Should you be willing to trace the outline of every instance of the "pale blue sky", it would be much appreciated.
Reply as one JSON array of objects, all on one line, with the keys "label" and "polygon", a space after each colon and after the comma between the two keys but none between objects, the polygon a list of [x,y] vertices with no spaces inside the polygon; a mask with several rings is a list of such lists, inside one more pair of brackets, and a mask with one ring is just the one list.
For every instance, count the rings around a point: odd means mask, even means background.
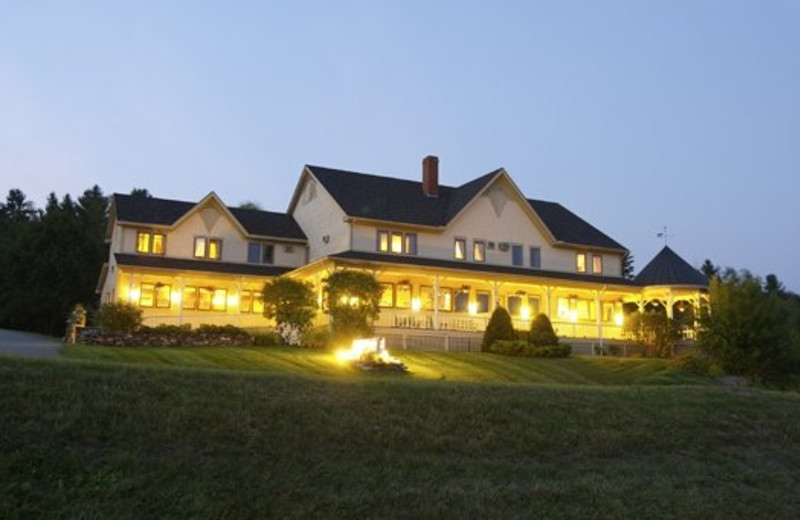
[{"label": "pale blue sky", "polygon": [[213,189],[231,206],[250,199],[271,210],[285,210],[302,166],[307,163],[419,179],[423,155],[439,155],[441,183],[456,185],[503,165],[529,197],[559,201],[631,249],[639,270],[664,244],[655,235],[666,224],[674,235],[669,244],[696,267],[705,259],[764,275],[773,271],[794,291],[800,287],[800,0],[578,1],[376,1],[321,2],[143,2],[0,2],[0,189],[20,188],[40,206],[49,192],[77,194],[96,183],[108,193],[144,186],[157,196],[195,201]]}]

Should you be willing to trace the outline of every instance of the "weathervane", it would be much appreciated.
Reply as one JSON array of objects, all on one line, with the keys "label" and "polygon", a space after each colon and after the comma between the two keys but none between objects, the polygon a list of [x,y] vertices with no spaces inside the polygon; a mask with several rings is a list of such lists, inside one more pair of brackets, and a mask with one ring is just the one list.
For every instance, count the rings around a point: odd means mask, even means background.
[{"label": "weathervane", "polygon": [[668,233],[668,231],[667,226],[664,226],[662,232],[657,233],[657,237],[659,238],[663,238],[665,246],[667,246],[668,238],[676,236],[674,234]]}]

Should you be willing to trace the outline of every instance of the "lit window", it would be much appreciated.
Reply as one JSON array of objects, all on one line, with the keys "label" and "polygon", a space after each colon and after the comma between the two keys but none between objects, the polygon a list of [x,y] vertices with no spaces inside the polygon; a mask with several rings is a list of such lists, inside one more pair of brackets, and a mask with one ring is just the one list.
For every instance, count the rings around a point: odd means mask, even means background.
[{"label": "lit window", "polygon": [[171,286],[166,284],[156,284],[155,291],[155,306],[158,308],[169,308],[171,304]]},{"label": "lit window", "polygon": [[198,290],[197,309],[206,311],[212,309],[213,290],[209,288],[200,287]]},{"label": "lit window", "polygon": [[216,289],[213,291],[212,304],[212,310],[217,311],[225,311],[227,307],[227,290],[223,289]]},{"label": "lit window", "polygon": [[587,269],[586,260],[586,253],[576,253],[576,268],[577,272],[581,273],[585,273]]},{"label": "lit window", "polygon": [[507,303],[508,311],[511,316],[518,316],[521,314],[522,304],[522,296],[516,295],[509,295],[507,298]]},{"label": "lit window", "polygon": [[539,247],[530,247],[530,268],[541,268],[541,251]]},{"label": "lit window", "polygon": [[420,294],[421,306],[423,310],[433,310],[434,306],[434,294],[433,287],[429,286],[420,286]]},{"label": "lit window", "polygon": [[603,271],[603,259],[602,255],[592,255],[593,269],[593,274],[601,274]]},{"label": "lit window", "polygon": [[253,293],[250,291],[241,291],[240,296],[240,313],[248,313],[252,312],[252,305]]},{"label": "lit window", "polygon": [[148,254],[155,254],[160,255],[164,253],[165,238],[164,234],[144,231],[139,231],[137,234],[137,238],[136,249],[137,253]]},{"label": "lit window", "polygon": [[399,284],[396,286],[395,301],[395,306],[398,308],[411,308],[412,288],[410,284]]},{"label": "lit window", "polygon": [[398,232],[394,232],[391,236],[391,253],[403,253],[403,234]]},{"label": "lit window", "polygon": [[142,283],[140,286],[140,292],[139,305],[140,307],[151,308],[154,306],[155,292],[155,285],[148,283]]},{"label": "lit window", "polygon": [[192,310],[197,308],[198,292],[197,287],[187,286],[183,289],[182,302],[183,309],[188,309]]},{"label": "lit window", "polygon": [[253,292],[252,312],[255,314],[264,315],[264,309],[263,292]]},{"label": "lit window", "polygon": [[389,252],[389,231],[379,230],[377,233],[378,250],[382,252]]},{"label": "lit window", "polygon": [[468,312],[469,308],[469,290],[463,290],[456,292],[455,296],[454,305],[454,310],[457,312]]},{"label": "lit window", "polygon": [[606,322],[610,322],[614,321],[615,315],[615,307],[614,303],[608,302],[602,302],[602,321]]},{"label": "lit window", "polygon": [[394,306],[394,285],[390,283],[381,283],[380,285],[382,290],[381,295],[379,301],[379,307],[389,308]]},{"label": "lit window", "polygon": [[196,237],[194,244],[194,258],[204,258],[216,260],[220,259],[221,255],[221,240],[212,238],[202,237]]},{"label": "lit window", "polygon": [[406,233],[404,237],[405,239],[405,253],[411,255],[417,255],[417,235],[414,233]]},{"label": "lit window", "polygon": [[488,313],[490,305],[490,293],[485,291],[477,291],[476,293],[477,313]]},{"label": "lit window", "polygon": [[570,318],[570,301],[568,298],[560,297],[557,300],[557,317],[560,319],[565,319],[565,320]]},{"label": "lit window", "polygon": [[456,238],[454,241],[454,258],[457,260],[466,260],[466,239],[460,238]]},{"label": "lit window", "polygon": [[540,312],[540,301],[538,297],[528,297],[528,304],[530,311],[530,316],[533,317],[537,316]]},{"label": "lit window", "polygon": [[523,249],[521,245],[512,245],[512,264],[515,266],[523,266]]},{"label": "lit window", "polygon": [[473,242],[473,260],[476,262],[485,262],[485,242],[477,240]]},{"label": "lit window", "polygon": [[439,310],[451,312],[453,309],[453,290],[449,288],[439,288]]}]

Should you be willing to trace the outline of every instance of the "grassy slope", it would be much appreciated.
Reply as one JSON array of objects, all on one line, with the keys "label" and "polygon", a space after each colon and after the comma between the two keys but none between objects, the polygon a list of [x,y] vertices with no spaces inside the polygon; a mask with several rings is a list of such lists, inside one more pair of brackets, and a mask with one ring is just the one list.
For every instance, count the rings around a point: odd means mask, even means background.
[{"label": "grassy slope", "polygon": [[[481,353],[459,354],[412,352],[398,352],[397,356],[410,368],[410,379],[443,379],[466,382],[493,382],[584,385],[629,384],[699,384],[706,381],[690,374],[669,368],[666,360],[652,359],[625,359],[578,357],[554,360],[540,359],[527,359]],[[122,348],[72,346],[62,349],[67,356],[80,359],[161,365],[176,365],[204,368],[227,368],[285,374],[306,375],[310,374],[338,377],[364,375],[340,365],[330,353],[289,348]]]},{"label": "grassy slope", "polygon": [[393,377],[360,379],[261,374],[79,362],[0,360],[0,517],[97,518],[643,518],[796,518],[800,505],[800,399],[798,395],[711,386],[545,386],[453,383]]}]

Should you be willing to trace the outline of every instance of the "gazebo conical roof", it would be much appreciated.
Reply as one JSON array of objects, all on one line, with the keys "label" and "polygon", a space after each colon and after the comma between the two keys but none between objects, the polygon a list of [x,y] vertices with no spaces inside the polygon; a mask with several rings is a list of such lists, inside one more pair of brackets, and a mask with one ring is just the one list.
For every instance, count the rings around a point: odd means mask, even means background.
[{"label": "gazebo conical roof", "polygon": [[666,245],[641,271],[633,280],[640,286],[672,286],[705,288],[709,285],[706,276],[692,266]]}]

